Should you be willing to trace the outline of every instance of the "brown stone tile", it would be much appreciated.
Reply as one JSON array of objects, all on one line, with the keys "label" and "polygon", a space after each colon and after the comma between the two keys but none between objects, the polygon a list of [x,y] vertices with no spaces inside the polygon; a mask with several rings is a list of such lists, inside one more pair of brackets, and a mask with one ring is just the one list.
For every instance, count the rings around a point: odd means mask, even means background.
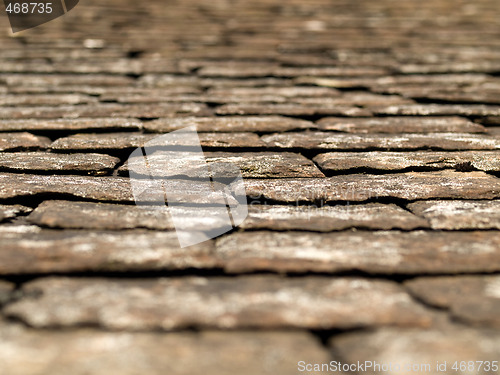
[{"label": "brown stone tile", "polygon": [[20,205],[0,205],[0,222],[3,221],[14,218],[19,214],[23,214],[31,212],[32,210],[31,208]]},{"label": "brown stone tile", "polygon": [[420,227],[428,227],[428,223],[393,204],[385,205],[375,203],[362,205],[330,206],[318,207],[314,206],[276,205],[250,205],[248,217],[239,227],[246,229],[295,230],[304,230],[316,232],[326,232],[351,228],[388,229],[403,229],[408,230]]},{"label": "brown stone tile", "polygon": [[[20,174],[0,173],[0,199],[4,199],[42,194],[56,194],[69,195],[81,198],[103,201],[126,202],[134,202],[130,179],[126,178],[106,176],[100,177],[64,175],[38,175]],[[223,187],[207,195],[206,186],[194,183],[187,192],[186,187],[186,181],[168,179],[163,182],[166,189],[176,192],[175,198],[177,203],[218,204],[226,205],[226,199],[230,199],[230,202],[234,202],[231,197],[222,195]],[[214,187],[219,187],[218,183],[214,183]],[[149,200],[144,197],[145,203]]]},{"label": "brown stone tile", "polygon": [[50,139],[45,137],[38,136],[25,132],[19,133],[0,133],[0,151],[10,151],[22,149],[44,149],[50,145]]},{"label": "brown stone tile", "polygon": [[293,98],[312,97],[317,98],[332,97],[336,97],[340,96],[340,91],[331,88],[298,86],[278,87],[271,87],[265,86],[263,87],[216,87],[207,91],[208,95],[240,96],[244,95],[249,96],[255,96],[276,95],[288,98]]},{"label": "brown stone tile", "polygon": [[228,104],[220,106],[216,109],[215,113],[219,115],[274,115],[297,116],[309,116],[320,115],[339,116],[358,117],[369,116],[372,114],[369,110],[351,106],[317,106],[305,104],[304,105],[296,104],[243,104]]},{"label": "brown stone tile", "polygon": [[500,229],[500,201],[496,200],[489,200],[487,201],[422,201],[409,204],[408,208],[417,215],[423,217],[428,220],[433,229],[457,230],[470,229]]},{"label": "brown stone tile", "polygon": [[10,324],[2,323],[0,329],[2,340],[0,355],[5,359],[0,365],[0,371],[5,374],[30,375],[42,368],[51,375],[78,374],[96,375],[105,373],[110,374],[135,375],[147,371],[147,375],[164,375],[166,371],[171,375],[232,375],[236,373],[243,375],[265,374],[288,375],[296,371],[299,359],[311,363],[329,362],[329,354],[311,334],[304,332],[249,332],[245,331],[225,332],[205,331],[197,333],[190,332],[174,333],[108,332],[96,329],[78,329],[67,331],[41,331],[30,329],[18,324]]},{"label": "brown stone tile", "polygon": [[161,103],[145,105],[141,104],[132,105],[101,103],[93,105],[87,104],[76,106],[47,106],[25,107],[0,107],[0,119],[46,119],[75,118],[88,117],[86,118],[119,117],[148,118],[155,118],[186,114],[194,115],[198,114],[207,116],[210,112],[204,104],[194,103]]},{"label": "brown stone tile", "polygon": [[195,125],[198,132],[281,132],[315,128],[315,125],[311,122],[303,120],[277,116],[250,116],[246,117],[237,116],[233,117],[190,117],[170,119],[159,119],[144,123],[144,127],[147,131],[156,132],[168,132]]},{"label": "brown stone tile", "polygon": [[107,155],[91,153],[81,154],[60,154],[45,152],[19,152],[17,153],[0,153],[0,168],[4,170],[15,171],[57,171],[61,172],[82,171],[96,173],[110,171],[120,162],[120,159]]},{"label": "brown stone tile", "polygon": [[[293,178],[324,177],[323,175],[312,161],[299,154],[289,153],[273,153],[269,152],[253,153],[246,152],[238,153],[214,152],[205,152],[204,155],[211,170],[194,168],[191,165],[199,163],[199,156],[193,154],[185,153],[185,156],[175,161],[175,166],[172,165],[172,160],[170,156],[160,151],[158,151],[148,156],[148,162],[156,167],[153,168],[135,169],[134,172],[139,174],[163,177],[183,176],[200,178],[208,178],[214,173],[220,176],[230,176],[234,174],[231,170],[227,171],[227,163],[233,164],[239,168],[244,178],[285,178],[289,177]],[[119,172],[124,175],[129,175],[128,163],[119,168]]]},{"label": "brown stone tile", "polygon": [[[121,133],[78,134],[58,139],[52,143],[51,148],[55,150],[113,150],[135,148],[145,146],[143,145],[158,136],[154,134],[146,134],[138,133],[124,132]],[[266,146],[255,133],[200,133],[199,136],[202,147],[211,148],[262,148]]]},{"label": "brown stone tile", "polygon": [[167,209],[162,208],[128,205],[111,204],[87,202],[57,201],[44,201],[28,216],[27,220],[34,224],[45,227],[71,229],[84,229],[113,230],[142,228],[164,230],[174,230],[175,228]]},{"label": "brown stone tile", "polygon": [[264,135],[261,139],[270,147],[276,147],[285,149],[290,148],[343,150],[381,149],[386,150],[409,149],[426,149],[430,148],[448,150],[495,150],[500,148],[500,137],[496,136],[456,133],[422,134],[340,134],[325,132],[304,132],[302,133],[295,133]]},{"label": "brown stone tile", "polygon": [[98,103],[97,99],[86,95],[76,94],[57,95],[51,94],[45,94],[43,95],[0,95],[0,106],[40,106],[47,105],[51,106],[62,105],[77,105],[81,104]]},{"label": "brown stone tile", "polygon": [[366,174],[343,175],[320,179],[311,179],[245,180],[246,194],[252,198],[263,198],[281,202],[298,202],[305,201],[309,202],[324,201],[362,201],[387,197],[411,200],[444,198],[455,199],[491,199],[500,197],[500,179],[482,172],[462,172],[441,171],[437,172],[414,172],[384,175],[370,175]]},{"label": "brown stone tile", "polygon": [[234,233],[217,240],[217,255],[223,262],[226,271],[233,273],[267,270],[281,272],[333,272],[358,270],[369,273],[400,274],[413,274],[491,272],[500,270],[500,236],[495,232],[444,232],[422,231],[403,232],[395,231],[367,232],[363,231],[331,233],[291,232],[258,232]]},{"label": "brown stone tile", "polygon": [[333,76],[346,77],[353,76],[351,77],[362,76],[379,76],[387,73],[386,69],[378,67],[348,66],[346,67],[285,67],[276,69],[274,73],[276,76],[293,77],[300,77],[304,76],[309,77],[324,77]]},{"label": "brown stone tile", "polygon": [[185,85],[198,86],[200,83],[200,78],[193,75],[187,75],[179,76],[181,75],[161,74],[146,74],[137,79],[137,87],[158,88],[169,88],[179,86],[187,86]]},{"label": "brown stone tile", "polygon": [[133,79],[125,76],[113,75],[103,75],[87,74],[83,75],[77,74],[0,74],[0,82],[4,82],[9,87],[27,86],[48,87],[54,86],[77,85],[108,86],[129,86],[133,83]]},{"label": "brown stone tile", "polygon": [[30,130],[41,130],[45,131],[60,130],[68,131],[98,129],[138,129],[142,128],[142,124],[139,120],[127,118],[76,118],[74,119],[59,119],[45,120],[41,119],[5,120],[0,120],[0,131],[7,131]]},{"label": "brown stone tile", "polygon": [[500,307],[500,278],[496,275],[491,276],[448,276],[440,277],[418,278],[404,283],[412,293],[420,299],[431,305],[446,308],[454,319],[471,325],[500,328],[500,319],[498,315],[498,310]]},{"label": "brown stone tile", "polygon": [[[500,332],[496,330],[478,330],[460,326],[446,326],[423,330],[417,329],[406,329],[384,328],[369,332],[358,332],[341,334],[333,337],[330,341],[330,349],[346,364],[353,364],[357,365],[358,361],[363,364],[367,361],[372,361],[372,368],[361,367],[358,373],[371,374],[384,374],[388,372],[394,374],[417,373],[436,373],[447,375],[467,372],[468,361],[473,361],[474,365],[471,372],[484,373],[492,372],[492,363],[499,356]],[[461,364],[466,370],[460,371]],[[435,369],[438,364],[442,365],[439,369]],[[456,364],[458,371],[452,368]],[[409,367],[414,364],[415,368]],[[488,365],[490,370],[486,371]]]},{"label": "brown stone tile", "polygon": [[[224,78],[222,77],[210,78],[203,77],[197,82],[204,87],[216,89],[229,89],[252,88],[267,90],[271,91],[275,88],[280,89],[281,87],[288,86],[295,88],[291,79],[270,77],[240,79],[234,78]],[[277,91],[280,95],[283,93]]]},{"label": "brown stone tile", "polygon": [[179,86],[160,88],[129,87],[100,88],[99,94],[99,100],[105,102],[110,102],[114,101],[121,102],[127,102],[131,98],[135,99],[142,96],[155,97],[161,97],[174,98],[180,95],[197,95],[202,93],[201,88],[195,85],[186,85],[184,86]]},{"label": "brown stone tile", "polygon": [[375,113],[381,115],[399,115],[422,116],[496,116],[500,115],[500,106],[477,105],[469,104],[414,104],[412,105],[396,105],[383,108],[371,108]]},{"label": "brown stone tile", "polygon": [[91,134],[85,133],[73,135],[55,140],[50,147],[55,150],[99,150],[120,149],[124,149],[141,147],[155,137],[151,134],[127,132],[116,132],[114,133],[95,133]]},{"label": "brown stone tile", "polygon": [[482,133],[486,131],[484,127],[478,124],[472,122],[467,119],[458,117],[411,117],[390,117],[368,118],[324,118],[317,122],[318,128],[325,131],[334,131],[350,133],[386,133],[391,134],[406,133]]},{"label": "brown stone tile", "polygon": [[[430,313],[416,303],[395,282],[354,278],[337,278],[313,277],[288,279],[272,276],[251,276],[234,278],[210,278],[194,277],[140,280],[120,280],[55,278],[41,279],[25,285],[22,291],[27,295],[23,299],[8,306],[4,311],[8,316],[17,318],[34,327],[68,327],[82,325],[97,325],[110,329],[171,330],[189,327],[229,329],[246,328],[345,328],[389,325],[404,326],[428,326],[432,320]],[[38,294],[38,298],[29,297],[34,293]]]},{"label": "brown stone tile", "polygon": [[210,269],[219,265],[213,254],[213,243],[209,241],[181,249],[175,232],[127,231],[114,232],[92,231],[63,231],[44,229],[34,227],[6,226],[0,232],[2,246],[0,270],[0,274],[5,275],[21,274],[87,272],[127,272],[162,270],[181,270],[195,268]]},{"label": "brown stone tile", "polygon": [[410,168],[453,169],[460,171],[480,170],[485,171],[500,171],[500,151],[469,151],[455,152],[451,151],[445,152],[418,151],[392,152],[374,151],[372,152],[336,152],[321,154],[315,157],[314,161],[319,165],[322,170],[331,171],[343,171],[353,169],[362,168],[378,170],[402,170]]},{"label": "brown stone tile", "polygon": [[[142,228],[160,230],[176,230],[167,206],[139,206],[85,202],[57,201],[44,201],[27,217],[27,221],[43,227],[70,229],[81,229],[114,230]],[[220,217],[220,211],[210,207],[197,207],[193,210],[188,207],[176,206],[176,223],[179,228],[181,220],[188,221],[191,227],[196,227],[196,230],[206,232],[215,228],[226,227],[227,217]]]},{"label": "brown stone tile", "polygon": [[339,97],[323,97],[319,98],[315,97],[311,98],[292,98],[291,102],[301,105],[320,106],[360,106],[364,107],[377,106],[400,105],[405,104],[414,104],[413,100],[396,95],[384,95],[362,92],[348,92]]},{"label": "brown stone tile", "polygon": [[259,77],[272,76],[279,65],[272,63],[252,63],[232,61],[228,62],[219,62],[216,64],[205,66],[198,71],[198,74],[203,77],[213,77],[246,78]]}]

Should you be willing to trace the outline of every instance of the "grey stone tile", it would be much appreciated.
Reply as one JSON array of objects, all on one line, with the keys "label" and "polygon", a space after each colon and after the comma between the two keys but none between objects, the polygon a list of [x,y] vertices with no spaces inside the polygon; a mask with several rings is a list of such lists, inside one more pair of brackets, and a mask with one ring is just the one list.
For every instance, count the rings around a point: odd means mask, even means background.
[{"label": "grey stone tile", "polygon": [[[299,154],[285,152],[281,153],[262,152],[258,153],[241,152],[237,153],[215,152],[205,152],[204,155],[211,170],[205,169],[193,168],[192,165],[199,165],[199,155],[186,153],[173,164],[172,155],[158,151],[148,156],[148,163],[155,168],[135,168],[134,172],[140,174],[161,177],[171,177],[178,176],[202,178],[207,178],[214,174],[218,176],[230,176],[234,175],[233,169],[228,169],[227,162],[239,168],[244,178],[296,178],[325,177],[312,161]],[[121,174],[128,175],[128,162],[118,169]]]},{"label": "grey stone tile", "polygon": [[18,324],[1,323],[0,328],[2,339],[0,354],[5,359],[0,365],[0,371],[5,374],[27,375],[39,372],[40,369],[53,375],[65,375],[69,373],[77,375],[117,374],[126,375],[136,375],[145,371],[150,375],[164,375],[166,371],[170,375],[232,375],[236,373],[243,375],[287,375],[296,371],[298,361],[303,360],[308,363],[329,362],[329,354],[311,334],[304,332],[249,332],[245,331],[225,332],[205,331],[197,333],[190,332],[168,333],[122,332],[108,332],[97,329],[79,329],[63,331],[42,331],[30,329]]},{"label": "grey stone tile", "polygon": [[314,149],[343,150],[362,150],[369,149],[392,150],[404,149],[405,150],[425,149],[458,150],[493,150],[500,149],[500,137],[496,136],[460,133],[418,134],[340,134],[324,132],[303,132],[301,133],[295,133],[264,135],[262,139],[268,147],[275,147],[285,149],[293,148]]},{"label": "grey stone tile", "polygon": [[368,118],[334,118],[330,117],[324,118],[317,122],[318,128],[325,131],[334,131],[350,133],[385,133],[390,134],[409,133],[484,133],[486,130],[482,125],[474,123],[467,119],[458,117],[430,117],[424,116],[420,117],[416,116],[414,117],[408,116],[406,117],[390,117]]},{"label": "grey stone tile", "polygon": [[32,134],[25,132],[21,132],[19,133],[0,133],[0,152],[3,151],[24,150],[27,149],[42,149],[47,148],[50,144],[50,139],[45,137],[40,136],[36,136]]},{"label": "grey stone tile", "polygon": [[480,201],[422,201],[409,204],[408,207],[412,212],[428,220],[433,229],[457,230],[480,229],[500,229],[500,201],[496,200]]},{"label": "grey stone tile", "polygon": [[463,151],[459,152],[447,151],[422,151],[412,152],[413,151],[395,152],[372,151],[374,152],[336,152],[321,154],[315,157],[314,161],[319,165],[322,170],[329,171],[343,171],[353,169],[366,169],[394,171],[415,168],[438,169],[455,169],[461,171],[479,170],[486,171],[500,171],[500,151]]},{"label": "grey stone tile", "polygon": [[376,274],[413,274],[491,272],[499,270],[500,248],[500,237],[497,232],[449,232],[415,231],[408,232],[390,231],[369,232],[363,231],[332,233],[290,232],[271,232],[259,231],[232,234],[217,240],[217,256],[222,259],[226,271],[234,273],[267,270],[281,272],[333,272],[358,270]]},{"label": "grey stone tile", "polygon": [[169,119],[160,119],[151,121],[144,124],[145,129],[152,132],[168,132],[195,125],[198,132],[282,132],[294,130],[308,129],[315,128],[315,125],[311,122],[303,120],[277,116],[250,116],[246,117],[236,116],[234,117],[231,116],[227,117],[192,117]]},{"label": "grey stone tile", "polygon": [[67,118],[71,119],[84,117],[88,118],[117,117],[149,118],[170,117],[177,115],[207,115],[211,112],[204,104],[194,103],[179,103],[135,104],[130,105],[106,103],[100,103],[98,104],[85,104],[77,106],[64,105],[62,106],[50,106],[0,107],[0,119],[54,119]]},{"label": "grey stone tile", "polygon": [[245,181],[247,195],[254,199],[263,198],[280,202],[292,202],[343,201],[364,201],[369,199],[394,198],[410,200],[435,199],[439,198],[460,199],[492,199],[500,197],[500,179],[482,172],[458,172],[445,170],[436,172],[413,172],[384,175],[355,174],[349,175],[343,175],[320,179],[258,179]]},{"label": "grey stone tile", "polygon": [[[492,361],[499,357],[500,331],[491,329],[478,330],[462,326],[447,326],[423,330],[417,329],[404,329],[384,328],[369,332],[358,332],[342,334],[334,337],[330,340],[330,349],[342,359],[342,363],[351,364],[364,363],[369,360],[373,363],[371,368],[362,367],[358,371],[367,374],[383,374],[389,371],[394,374],[414,373],[439,373],[445,375],[457,374],[457,370],[452,368],[455,364],[460,374],[460,366],[467,372],[468,361],[473,361],[472,371],[483,373],[492,372]],[[489,364],[474,361],[489,362]],[[490,371],[484,370],[489,366]],[[441,367],[436,369],[438,363]]]},{"label": "grey stone tile", "polygon": [[5,131],[34,130],[40,131],[41,130],[45,131],[60,130],[66,131],[98,129],[138,129],[142,128],[142,123],[136,119],[124,118],[77,118],[73,119],[59,119],[45,120],[41,119],[7,120],[0,120],[0,130]]},{"label": "grey stone tile", "polygon": [[65,105],[77,105],[81,104],[98,103],[97,99],[86,95],[78,94],[62,94],[58,95],[52,94],[41,94],[39,95],[0,95],[0,106],[12,106],[16,107],[21,106],[42,106],[46,105],[50,106]]},{"label": "grey stone tile", "polygon": [[163,270],[181,270],[194,268],[211,269],[219,265],[213,253],[213,243],[209,241],[181,249],[175,232],[125,231],[116,232],[94,231],[64,231],[43,229],[33,226],[6,226],[0,232],[2,247],[0,267],[0,274],[6,275],[21,274],[41,274],[83,272],[129,272]]},{"label": "grey stone tile", "polygon": [[19,214],[25,214],[30,212],[33,210],[29,207],[27,207],[20,205],[0,205],[0,222],[3,221],[14,218]]},{"label": "grey stone tile", "polygon": [[428,227],[428,222],[392,204],[384,205],[376,203],[363,205],[331,206],[318,207],[314,206],[278,205],[250,205],[248,217],[239,227],[246,229],[296,230],[304,230],[316,232],[326,232],[351,228],[388,229],[403,229],[407,230],[419,228]]},{"label": "grey stone tile", "polygon": [[420,299],[431,305],[446,308],[454,319],[470,325],[500,328],[500,319],[498,315],[498,310],[500,307],[500,278],[496,275],[491,276],[450,276],[422,278],[418,278],[405,283],[411,292]]},{"label": "grey stone tile", "polygon": [[395,105],[382,108],[373,108],[374,113],[381,115],[399,115],[422,116],[496,116],[500,115],[500,106],[495,106],[467,104],[414,104],[412,105]]},{"label": "grey stone tile", "polygon": [[[97,325],[110,329],[171,330],[188,327],[230,329],[245,328],[341,328],[391,325],[402,326],[429,326],[433,316],[425,309],[416,303],[395,282],[352,278],[335,279],[320,277],[287,279],[273,276],[251,276],[234,278],[208,278],[196,277],[143,280],[122,280],[51,278],[34,281],[22,287],[26,297],[6,307],[5,313],[35,327],[69,327],[81,325]],[[38,294],[38,298],[29,297],[34,293]]]},{"label": "grey stone tile", "polygon": [[113,169],[120,161],[118,158],[107,155],[91,153],[81,154],[60,154],[45,152],[19,152],[15,153],[0,153],[0,168],[4,170],[17,171],[54,171],[63,172],[80,171],[96,173],[104,173]]},{"label": "grey stone tile", "polygon": [[[0,173],[0,199],[29,196],[40,194],[60,194],[101,201],[126,202],[134,202],[130,179],[126,178],[106,176],[99,177],[64,175],[38,175],[20,174]],[[207,194],[206,187],[199,184],[190,184],[190,189],[186,190],[187,181],[169,179],[164,181],[165,188],[176,192],[176,202],[181,203],[214,204],[226,204],[226,198],[232,203],[231,197],[223,195],[223,186],[214,183],[215,188],[220,186],[220,190]],[[148,202],[148,198],[144,198],[144,202]]]},{"label": "grey stone tile", "polygon": [[[157,136],[153,134],[132,133],[126,132],[122,133],[78,134],[58,139],[50,145],[53,150],[114,150],[134,148],[140,147]],[[200,133],[199,136],[202,147],[213,148],[262,148],[266,146],[260,139],[258,135],[253,133]]]},{"label": "grey stone tile", "polygon": [[219,115],[274,115],[297,116],[312,116],[317,115],[340,116],[357,117],[370,116],[371,112],[368,110],[353,106],[317,106],[305,104],[304,105],[292,104],[229,104],[220,106],[216,109],[215,113]]}]

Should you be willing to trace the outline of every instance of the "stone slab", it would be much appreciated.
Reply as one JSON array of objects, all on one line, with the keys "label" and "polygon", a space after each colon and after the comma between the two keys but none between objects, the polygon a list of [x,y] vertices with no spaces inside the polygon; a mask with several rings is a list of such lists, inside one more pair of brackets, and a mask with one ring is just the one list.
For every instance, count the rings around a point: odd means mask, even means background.
[{"label": "stone slab", "polygon": [[393,231],[351,231],[331,233],[291,232],[274,232],[258,231],[231,234],[217,240],[217,255],[223,262],[226,271],[233,273],[263,271],[288,272],[332,272],[361,271],[373,274],[418,274],[496,272],[500,271],[500,237],[497,232],[450,232],[416,231],[407,232]]},{"label": "stone slab", "polygon": [[359,174],[341,175],[327,178],[305,179],[250,179],[245,181],[247,196],[254,200],[259,199],[290,203],[328,201],[362,201],[386,198],[396,198],[405,200],[440,199],[492,199],[500,197],[500,179],[482,172],[458,172],[445,170],[436,172],[413,172],[382,175]]},{"label": "stone slab", "polygon": [[409,204],[408,207],[413,213],[424,218],[429,221],[430,225],[433,229],[444,230],[459,230],[482,229],[500,229],[500,200],[474,201],[447,200],[445,201],[422,201]]},{"label": "stone slab", "polygon": [[280,205],[250,205],[248,218],[239,226],[244,229],[297,230],[301,230],[317,232],[326,232],[351,228],[384,229],[403,229],[408,230],[428,227],[428,222],[393,204],[386,205],[374,203],[359,205],[348,205],[326,206],[320,207],[312,206]]},{"label": "stone slab", "polygon": [[[312,277],[292,279],[270,276],[247,276],[235,278],[196,277],[131,280],[48,278],[28,283],[23,288],[26,297],[7,306],[5,312],[8,316],[17,318],[34,327],[72,327],[80,325],[95,325],[116,330],[175,330],[188,327],[229,329],[248,328],[343,328],[391,325],[424,327],[432,324],[432,314],[416,303],[395,282],[354,278],[333,279],[322,277]],[[38,297],[29,297],[35,293]]]},{"label": "stone slab", "polygon": [[384,133],[388,134],[409,133],[482,133],[486,131],[484,127],[465,118],[457,117],[429,117],[425,116],[419,117],[407,117],[389,117],[367,118],[338,118],[330,117],[324,118],[317,122],[318,128],[324,131],[334,131],[350,133]]},{"label": "stone slab", "polygon": [[500,137],[496,136],[470,134],[450,133],[428,134],[339,134],[324,132],[305,132],[303,133],[295,133],[264,135],[261,140],[269,147],[273,147],[283,149],[293,149],[297,148],[304,149],[353,150],[364,150],[369,149],[392,150],[404,149],[405,150],[426,149],[449,150],[496,150],[500,149]]},{"label": "stone slab", "polygon": [[467,171],[478,170],[490,172],[493,171],[500,171],[500,151],[464,151],[456,152],[450,151],[446,152],[442,151],[420,151],[392,152],[375,151],[371,152],[336,152],[321,154],[312,159],[325,171],[343,171],[355,169],[366,169],[375,170],[394,171],[410,169],[455,169],[459,171]]},{"label": "stone slab", "polygon": [[113,170],[116,165],[120,162],[119,158],[113,157],[108,155],[91,153],[81,154],[61,154],[45,152],[19,152],[15,153],[0,153],[0,168],[4,170],[13,171],[35,171],[80,172],[103,173]]},{"label": "stone slab", "polygon": [[1,323],[0,330],[2,341],[0,348],[0,356],[4,359],[0,364],[0,373],[16,375],[32,375],[43,371],[52,375],[99,375],[104,374],[136,375],[145,372],[149,375],[191,375],[232,375],[236,373],[243,375],[288,375],[296,370],[297,364],[295,358],[300,358],[308,362],[324,362],[329,360],[329,354],[311,334],[304,332],[249,332],[245,331],[227,332],[217,332],[213,331],[168,333],[122,332],[108,332],[97,329],[85,328],[63,331],[43,331],[30,329],[18,324]]},{"label": "stone slab", "polygon": [[3,151],[26,150],[29,149],[44,149],[48,147],[51,143],[49,138],[38,136],[25,132],[18,133],[0,133],[0,152]]}]

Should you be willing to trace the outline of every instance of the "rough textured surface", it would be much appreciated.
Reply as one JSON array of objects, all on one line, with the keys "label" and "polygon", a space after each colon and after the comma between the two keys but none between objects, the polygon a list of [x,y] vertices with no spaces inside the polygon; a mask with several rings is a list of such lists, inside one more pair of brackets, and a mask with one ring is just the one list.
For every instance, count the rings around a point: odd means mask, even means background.
[{"label": "rough textured surface", "polygon": [[464,276],[420,278],[410,281],[405,284],[412,293],[420,299],[431,305],[447,309],[453,318],[472,325],[490,327],[500,327],[500,319],[498,316],[498,310],[500,306],[500,277],[497,275],[493,276]]},{"label": "rough textured surface", "polygon": [[351,133],[386,133],[390,134],[407,133],[443,133],[482,133],[486,131],[484,127],[478,124],[472,122],[464,118],[456,117],[396,117],[374,118],[342,118],[326,117],[317,122],[318,128],[327,131],[333,131]]},{"label": "rough textured surface", "polygon": [[14,226],[4,228],[0,233],[2,248],[0,255],[0,274],[6,275],[19,274],[29,274],[94,271],[137,271],[166,269],[173,270],[192,268],[213,268],[218,264],[213,255],[213,244],[209,241],[184,249],[180,248],[175,232],[150,232],[144,231],[112,232],[64,231],[46,230],[33,226]]},{"label": "rough textured surface", "polygon": [[[334,338],[330,343],[332,349],[335,354],[343,359],[342,363],[353,363],[369,361],[379,364],[393,365],[391,373],[400,374],[411,372],[448,374],[467,373],[467,367],[470,361],[474,361],[474,367],[470,369],[475,372],[488,373],[494,372],[492,366],[492,361],[496,361],[499,355],[500,332],[496,330],[475,330],[461,326],[447,326],[425,330],[405,329],[401,330],[393,329],[382,329],[370,332],[347,333]],[[383,374],[388,372],[378,368],[363,368],[365,374]],[[482,364],[481,370],[477,370],[480,363],[475,363],[475,361],[489,362],[489,370],[485,371],[488,365]],[[458,362],[458,372],[452,367]],[[437,362],[441,365],[440,369],[436,370]],[[460,370],[461,361],[463,366],[464,371]],[[396,365],[400,365],[400,371],[397,370]],[[446,362],[446,367],[442,366]],[[407,367],[408,365],[417,367]]]},{"label": "rough textured surface", "polygon": [[30,130],[31,131],[75,130],[96,129],[138,129],[142,127],[142,123],[139,121],[134,119],[120,118],[105,118],[83,119],[67,119],[37,120],[30,119],[22,120],[0,120],[0,130],[5,131]]},{"label": "rough textured surface", "polygon": [[20,214],[24,214],[28,213],[32,210],[31,208],[19,205],[0,205],[0,222],[3,221],[14,218],[15,217]]},{"label": "rough textured surface", "polygon": [[295,130],[315,128],[314,124],[308,121],[284,117],[274,116],[250,116],[246,117],[216,117],[218,118],[209,117],[205,118],[201,117],[194,117],[171,119],[162,119],[146,122],[144,126],[146,130],[153,132],[168,132],[195,125],[198,132],[247,132],[251,131],[260,132],[279,132]]},{"label": "rough textured surface", "polygon": [[[496,0],[455,1],[334,0],[178,1],[86,0],[59,19],[13,35],[5,13],[0,14],[0,255],[0,371],[1,375],[294,374],[344,373],[348,371],[302,371],[298,363],[365,360],[423,363],[449,362],[447,371],[372,371],[381,374],[493,374],[483,369],[451,371],[452,360],[498,360],[498,313],[500,161],[500,3]],[[214,180],[209,194],[202,187],[208,176],[179,160],[153,168],[157,175],[168,175],[153,189],[162,205],[154,206],[144,191],[136,207],[127,169],[128,157],[136,148],[166,133],[195,125]],[[246,209],[234,211],[235,167],[242,171],[250,215],[238,226]],[[210,233],[217,238],[181,249],[182,233],[174,230],[188,226],[205,240]],[[154,152],[166,152],[156,140]],[[163,193],[168,196],[170,207],[163,206]]]},{"label": "rough textured surface", "polygon": [[299,327],[313,328],[354,327],[391,324],[400,325],[427,326],[432,322],[432,315],[418,305],[395,283],[351,278],[333,279],[315,277],[284,280],[278,277],[259,277],[237,278],[193,278],[123,281],[112,281],[100,279],[77,279],[57,278],[43,279],[25,285],[24,293],[42,293],[38,298],[28,298],[7,306],[6,313],[10,316],[15,316],[36,327],[60,326],[65,327],[84,324],[97,325],[112,329],[160,329],[169,330],[188,327],[246,328]]},{"label": "rough textured surface", "polygon": [[427,134],[340,134],[313,132],[308,133],[282,134],[267,135],[262,137],[262,141],[269,147],[274,147],[286,149],[294,148],[311,149],[352,150],[375,149],[387,150],[408,149],[432,149],[455,150],[495,150],[500,149],[500,137],[484,135],[453,133]]},{"label": "rough textured surface", "polygon": [[428,220],[432,228],[437,229],[455,230],[466,229],[500,229],[500,201],[495,200],[491,201],[430,201],[416,202],[408,205],[408,208],[417,215],[423,217]]},{"label": "rough textured surface", "polygon": [[0,151],[8,151],[28,149],[42,149],[47,148],[50,144],[50,140],[45,137],[36,136],[25,132],[19,133],[0,133]]},{"label": "rough textured surface", "polygon": [[[212,152],[205,152],[204,155],[212,173],[218,173],[221,175],[227,175],[232,172],[225,170],[228,162],[235,165],[241,170],[242,177],[247,178],[282,178],[286,177],[293,178],[324,177],[323,173],[319,170],[313,162],[299,154],[289,153],[272,153],[268,152],[256,153],[250,153],[240,152],[236,153]],[[155,177],[164,177],[183,176],[192,178],[209,177],[209,172],[205,169],[201,170],[197,168],[193,168],[192,165],[196,165],[197,155],[187,156],[175,161],[175,165],[172,165],[172,158],[165,153],[157,152],[148,156],[148,163],[154,165],[154,168],[135,168],[134,173],[144,175],[151,175]],[[118,169],[121,175],[128,175],[128,162]]]},{"label": "rough textured surface", "polygon": [[80,171],[92,173],[105,173],[112,170],[120,161],[120,159],[106,155],[93,153],[81,154],[59,154],[44,152],[33,152],[29,153],[0,153],[0,169],[11,171],[62,171],[66,172],[73,171]]},{"label": "rough textured surface", "polygon": [[374,232],[356,231],[358,232],[322,233],[296,232],[287,233],[260,232],[234,233],[217,241],[217,256],[221,258],[227,271],[235,273],[262,270],[297,272],[331,272],[360,270],[370,273],[407,274],[430,273],[452,273],[499,272],[500,238],[496,232],[467,232],[457,233],[422,231],[413,231],[409,233],[394,231],[380,231]]},{"label": "rough textured surface", "polygon": [[153,207],[85,202],[51,201],[45,201],[34,210],[27,218],[29,222],[42,226],[54,228],[91,229],[97,229],[112,230],[141,228],[165,230],[173,230],[175,227],[168,212],[164,209]]},{"label": "rough textured surface", "polygon": [[[0,198],[3,199],[24,196],[31,196],[39,194],[52,194],[69,195],[81,198],[104,201],[135,202],[134,196],[132,192],[130,179],[126,178],[109,176],[103,177],[73,176],[40,175],[0,173]],[[181,202],[203,204],[225,204],[225,194],[220,191],[215,191],[207,195],[207,192],[204,186],[194,184],[190,191],[185,190],[186,182],[179,180],[169,179],[164,182],[167,188],[177,192],[176,196],[177,202]],[[216,182],[213,186],[219,186]]]},{"label": "rough textured surface", "polygon": [[421,172],[381,175],[358,174],[337,176],[320,179],[245,180],[247,194],[252,198],[263,198],[283,202],[288,202],[345,201],[365,201],[371,199],[379,199],[388,197],[409,200],[436,198],[465,199],[491,199],[500,197],[500,179],[481,172],[460,172],[445,171],[441,172]]},{"label": "rough textured surface", "polygon": [[[151,134],[131,133],[112,133],[108,134],[79,134],[59,139],[52,143],[51,148],[55,150],[115,150],[137,148],[152,140],[155,136]],[[202,147],[213,148],[231,148],[243,147],[249,148],[262,147],[264,145],[257,135],[252,133],[200,133],[199,136]]]},{"label": "rough textured surface", "polygon": [[313,206],[273,205],[250,205],[249,210],[249,215],[240,227],[244,229],[300,230],[325,232],[350,228],[391,229],[403,229],[407,230],[429,226],[427,221],[413,215],[395,205],[385,205],[375,204],[327,206],[319,207]]},{"label": "rough textured surface", "polygon": [[64,375],[69,373],[79,375],[105,373],[109,374],[136,375],[145,371],[152,375],[162,375],[166,372],[172,375],[230,375],[237,373],[244,375],[264,374],[269,375],[287,375],[296,370],[296,361],[289,358],[300,358],[308,362],[326,362],[330,359],[327,350],[321,347],[316,339],[309,334],[301,332],[218,332],[212,331],[162,334],[157,333],[106,332],[96,329],[83,329],[49,332],[32,330],[19,325],[1,323],[0,330],[2,341],[0,348],[0,354],[4,359],[0,365],[0,371],[5,374],[26,375],[39,373],[40,369],[54,375]]},{"label": "rough textured surface", "polygon": [[340,171],[354,169],[395,170],[415,169],[454,169],[462,171],[480,170],[485,171],[500,171],[500,152],[496,151],[487,151],[475,152],[471,151],[455,152],[433,152],[429,151],[411,152],[374,152],[367,152],[351,153],[341,152],[321,154],[315,157],[314,161],[320,166],[322,170],[331,171]]}]

